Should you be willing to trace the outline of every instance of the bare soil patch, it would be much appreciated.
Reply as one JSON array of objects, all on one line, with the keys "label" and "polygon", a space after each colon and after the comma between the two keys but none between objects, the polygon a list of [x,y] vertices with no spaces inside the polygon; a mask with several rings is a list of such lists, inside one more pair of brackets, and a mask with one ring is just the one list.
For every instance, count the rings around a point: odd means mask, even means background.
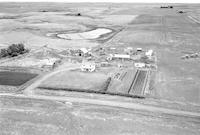
[{"label": "bare soil patch", "polygon": [[15,72],[4,71],[0,72],[0,85],[8,85],[15,86],[19,86],[23,84],[31,79],[32,79],[37,76],[37,74],[25,73],[19,72]]}]

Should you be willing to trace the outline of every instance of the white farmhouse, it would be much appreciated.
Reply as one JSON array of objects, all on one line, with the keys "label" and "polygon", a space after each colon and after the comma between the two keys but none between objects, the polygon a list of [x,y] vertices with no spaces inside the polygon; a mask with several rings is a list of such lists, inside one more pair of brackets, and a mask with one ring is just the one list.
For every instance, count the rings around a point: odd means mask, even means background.
[{"label": "white farmhouse", "polygon": [[83,62],[81,66],[81,71],[86,71],[91,72],[95,71],[96,68],[95,63],[87,62]]},{"label": "white farmhouse", "polygon": [[83,54],[89,53],[87,52],[89,51],[85,48],[80,48],[80,51],[84,53]]},{"label": "white farmhouse", "polygon": [[145,52],[145,55],[149,57],[151,57],[153,54],[153,50],[147,50],[149,51]]}]

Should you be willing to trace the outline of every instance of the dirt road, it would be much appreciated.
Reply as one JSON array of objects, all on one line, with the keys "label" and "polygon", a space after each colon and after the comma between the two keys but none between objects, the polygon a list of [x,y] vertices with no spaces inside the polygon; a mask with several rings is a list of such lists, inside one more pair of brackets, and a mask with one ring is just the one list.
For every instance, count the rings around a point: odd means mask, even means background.
[{"label": "dirt road", "polygon": [[[76,97],[65,97],[51,96],[33,95],[28,95],[30,96],[19,94],[0,94],[0,97],[6,96],[20,98],[22,98],[29,99],[27,98],[34,99],[42,100],[57,101],[72,102],[96,105],[103,106],[115,107],[120,108],[136,110],[142,110],[150,112],[167,114],[172,115],[182,116],[187,117],[194,117],[198,119],[200,119],[200,113],[196,112],[182,111],[183,110],[170,109],[162,107],[158,107],[146,105],[136,103],[124,102],[116,101],[112,101],[96,99],[92,99]],[[36,86],[35,84],[34,86]],[[32,86],[31,88],[33,88]]]},{"label": "dirt road", "polygon": [[45,75],[36,81],[26,88],[25,88],[23,93],[26,95],[33,95],[34,93],[34,91],[33,90],[38,87],[41,83],[50,77],[58,73],[69,70],[74,69],[79,67],[79,65],[77,64],[75,65],[68,65],[70,66],[63,65],[57,69],[48,74]]}]

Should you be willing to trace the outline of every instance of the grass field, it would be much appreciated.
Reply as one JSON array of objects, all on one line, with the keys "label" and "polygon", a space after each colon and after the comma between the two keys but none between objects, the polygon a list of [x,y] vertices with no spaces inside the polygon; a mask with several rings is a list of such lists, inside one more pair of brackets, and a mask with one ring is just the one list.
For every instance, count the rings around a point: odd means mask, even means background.
[{"label": "grass field", "polygon": [[64,71],[66,72],[62,72],[55,75],[43,82],[42,83],[39,87],[50,88],[60,89],[73,90],[80,90],[91,91],[99,91],[103,90],[105,84],[108,78],[107,76],[99,73],[87,73],[76,71]]},{"label": "grass field", "polygon": [[36,74],[27,73],[17,72],[13,72],[4,71],[0,72],[0,85],[8,85],[15,86],[19,86],[23,84],[31,79],[32,79],[38,75]]}]

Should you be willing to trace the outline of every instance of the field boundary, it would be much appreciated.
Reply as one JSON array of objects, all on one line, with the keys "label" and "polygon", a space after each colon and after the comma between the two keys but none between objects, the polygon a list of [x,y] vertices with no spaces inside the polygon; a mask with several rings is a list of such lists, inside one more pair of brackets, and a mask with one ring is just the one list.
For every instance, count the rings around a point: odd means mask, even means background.
[{"label": "field boundary", "polygon": [[110,101],[95,99],[89,99],[77,97],[64,97],[52,96],[48,96],[34,95],[28,96],[20,94],[21,95],[7,94],[0,94],[0,97],[13,97],[17,98],[34,99],[44,100],[57,101],[61,101],[72,102],[88,104],[104,106],[107,106],[120,108],[136,110],[140,110],[150,112],[166,114],[177,116],[194,118],[196,119],[200,118],[200,113],[196,112],[186,111],[182,110],[172,109],[162,107],[158,107],[147,105],[135,103],[125,102],[114,101]]},{"label": "field boundary", "polygon": [[91,93],[100,94],[104,94],[116,96],[121,96],[125,97],[138,98],[144,99],[145,98],[144,96],[132,95],[131,95],[127,93],[128,94],[116,92],[114,93],[115,92],[101,91],[92,90],[90,89],[91,90],[87,89],[73,89],[69,88],[71,89],[66,88],[62,88],[48,87],[37,87],[40,89],[55,90],[61,91],[78,92]]}]

